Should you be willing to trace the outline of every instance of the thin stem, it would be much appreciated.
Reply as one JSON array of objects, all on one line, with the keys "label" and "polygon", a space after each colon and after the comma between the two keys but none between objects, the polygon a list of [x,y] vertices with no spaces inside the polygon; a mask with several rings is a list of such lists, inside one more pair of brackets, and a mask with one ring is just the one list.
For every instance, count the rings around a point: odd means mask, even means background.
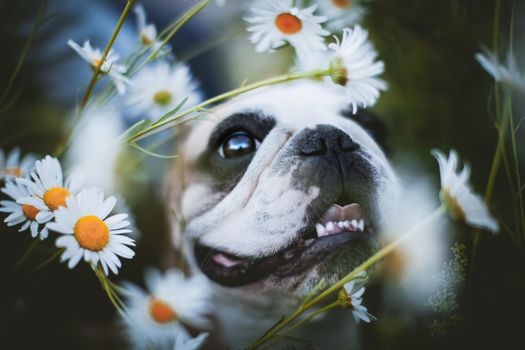
[{"label": "thin stem", "polygon": [[[514,170],[516,178],[517,188],[521,190],[522,184],[519,163],[519,159],[518,155],[517,144],[515,135],[514,124],[512,113],[512,103],[510,97],[507,103],[509,104],[509,114],[511,137],[511,146],[514,164],[515,169]],[[523,196],[522,191],[518,190],[518,197],[519,209],[521,224],[522,238],[525,239],[525,210]]]},{"label": "thin stem", "polygon": [[87,104],[99,76],[101,72],[101,68],[105,61],[116,39],[125,20],[136,0],[128,0],[109,41],[105,48],[101,58],[94,69],[93,75],[80,103],[79,107],[71,124],[61,141],[53,153],[57,157],[61,155],[69,145],[75,131],[75,127],[83,113],[81,113]]},{"label": "thin stem", "polygon": [[52,256],[44,261],[31,271],[31,273],[37,272],[38,271],[46,266],[60,256],[64,251],[64,249],[59,249],[59,250],[55,252]]},{"label": "thin stem", "polygon": [[17,270],[25,261],[30,255],[39,243],[40,242],[38,238],[34,238],[33,241],[29,247],[22,256],[16,263],[15,266],[15,270]]},{"label": "thin stem", "polygon": [[280,336],[287,335],[300,326],[305,323],[311,320],[317,316],[335,307],[339,306],[339,301],[335,301],[330,304],[312,313],[303,319],[300,320],[291,326],[286,329],[283,333],[279,334]]},{"label": "thin stem", "polygon": [[394,250],[394,249],[417,233],[422,229],[446,213],[446,207],[441,205],[408,231],[397,239],[384,247],[356,268],[350,273],[335,284],[331,286],[298,309],[287,318],[282,321],[271,329],[246,349],[249,350],[257,349],[273,337],[281,330],[297,318],[306,311],[324,299],[334,293],[339,291],[345,284],[355,278],[357,274],[368,269]]},{"label": "thin stem", "polygon": [[318,78],[331,74],[331,69],[321,69],[312,71],[287,74],[267,79],[232,90],[209,99],[190,109],[186,110],[171,117],[156,123],[134,135],[130,136],[127,141],[129,143],[133,143],[158,132],[157,130],[171,123],[192,113],[200,111],[206,107],[213,104],[239,95],[243,93],[251,91],[261,87],[267,86],[305,78]]},{"label": "thin stem", "polygon": [[284,337],[302,325],[308,322],[317,316],[335,307],[339,306],[339,301],[335,301],[329,304],[322,308],[312,313],[306,317],[298,321],[286,329],[286,330],[279,334],[277,334],[273,337],[279,338],[274,340],[269,344],[261,350],[268,349],[275,344],[280,341],[279,337]]},{"label": "thin stem", "polygon": [[[505,116],[501,117],[499,83],[494,80],[494,94],[496,113],[497,114],[496,121],[498,132],[498,138],[497,145],[490,170],[485,193],[485,202],[490,203],[492,199],[495,182],[501,161],[502,155],[504,151],[505,137],[508,126],[508,121]],[[493,32],[492,37],[493,41],[492,46],[492,51],[496,54],[499,50],[499,35],[501,11],[501,0],[495,0],[494,13]],[[478,228],[474,233],[472,252],[470,266],[470,279],[472,282],[472,275],[474,268],[481,232]]]},{"label": "thin stem", "polygon": [[129,12],[136,1],[137,0],[128,0],[126,5],[115,28],[111,37],[104,51],[100,60],[94,69],[93,75],[85,93],[80,104],[80,108],[83,109],[86,105],[88,101],[92,91],[96,83],[98,77],[101,72],[101,68],[105,61],[115,41],[126,18]]},{"label": "thin stem", "polygon": [[167,35],[163,39],[160,45],[133,71],[139,71],[143,66],[156,59],[157,56],[163,48],[180,29],[192,18],[200,12],[209,4],[211,0],[204,0],[194,6],[187,12],[176,22],[175,22]]}]

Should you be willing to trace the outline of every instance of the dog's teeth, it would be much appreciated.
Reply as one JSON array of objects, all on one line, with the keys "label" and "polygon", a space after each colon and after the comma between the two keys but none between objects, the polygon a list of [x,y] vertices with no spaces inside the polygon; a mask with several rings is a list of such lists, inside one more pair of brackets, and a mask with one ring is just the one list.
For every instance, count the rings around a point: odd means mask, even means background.
[{"label": "dog's teeth", "polygon": [[306,245],[304,246],[308,246],[312,244],[315,240],[316,239],[310,238],[312,239],[307,239],[304,244]]},{"label": "dog's teeth", "polygon": [[355,219],[351,221],[351,224],[354,229],[357,229],[358,228],[358,224],[357,219],[356,221]]},{"label": "dog's teeth", "polygon": [[333,223],[334,222],[329,222],[326,226],[326,231],[330,231],[334,230],[334,226],[335,227]]},{"label": "dog's teeth", "polygon": [[347,220],[343,222],[343,227],[346,228],[350,228],[350,221]]},{"label": "dog's teeth", "polygon": [[358,226],[361,231],[364,231],[364,220],[362,219],[358,222]]},{"label": "dog's teeth", "polygon": [[339,221],[337,224],[339,228],[343,229],[344,227],[344,222],[343,221]]},{"label": "dog's teeth", "polygon": [[325,235],[325,229],[323,225],[318,223],[315,226],[318,238],[319,237],[321,237]]}]

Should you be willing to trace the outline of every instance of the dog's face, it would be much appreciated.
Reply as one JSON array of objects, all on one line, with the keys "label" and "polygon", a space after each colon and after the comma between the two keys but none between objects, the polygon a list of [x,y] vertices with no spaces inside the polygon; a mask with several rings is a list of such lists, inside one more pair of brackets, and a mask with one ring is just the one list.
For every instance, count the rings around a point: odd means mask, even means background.
[{"label": "dog's face", "polygon": [[371,133],[354,119],[366,119],[364,124],[373,125],[375,121],[367,115],[352,117],[342,99],[317,83],[301,82],[266,89],[237,99],[214,110],[195,126],[178,151],[181,157],[172,181],[176,184],[172,201],[175,213],[184,224],[184,229],[175,228],[175,241],[183,244],[192,267],[203,272],[211,281],[229,288],[256,288],[260,290],[283,290],[302,296],[323,277],[328,282],[333,282],[349,272],[373,253],[378,245],[375,233],[397,194],[397,180],[383,152]]}]

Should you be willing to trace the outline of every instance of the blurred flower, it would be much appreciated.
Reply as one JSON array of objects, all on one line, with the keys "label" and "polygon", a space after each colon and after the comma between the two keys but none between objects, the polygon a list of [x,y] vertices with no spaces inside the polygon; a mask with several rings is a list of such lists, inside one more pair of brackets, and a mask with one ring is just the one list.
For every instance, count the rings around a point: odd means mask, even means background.
[{"label": "blurred flower", "polygon": [[35,162],[36,171],[31,173],[32,180],[21,178],[15,179],[18,183],[27,187],[30,195],[18,199],[16,203],[32,206],[39,210],[35,220],[40,223],[44,223],[50,221],[54,216],[54,212],[61,207],[66,206],[66,200],[71,194],[75,194],[79,192],[83,181],[78,174],[72,175],[64,182],[62,168],[58,160],[48,155],[43,159]]},{"label": "blurred flower", "polygon": [[40,210],[31,205],[16,203],[21,198],[31,196],[30,191],[23,185],[9,179],[1,190],[1,191],[14,200],[6,200],[0,201],[0,212],[9,213],[9,214],[4,221],[9,227],[21,224],[22,225],[18,232],[22,232],[30,228],[31,236],[34,238],[40,235],[40,239],[43,240],[48,237],[48,229],[44,226],[39,232],[39,224],[36,220],[36,217]]},{"label": "blurred flower", "polygon": [[[110,50],[106,58],[101,67],[101,73],[105,75],[109,75],[116,87],[119,94],[124,94],[126,91],[126,84],[130,84],[130,80],[124,75],[127,71],[127,67],[125,65],[117,64],[119,57],[119,55]],[[88,40],[84,41],[83,46],[78,45],[77,43],[70,39],[67,44],[86,61],[87,61],[94,70],[99,64],[103,54],[101,50],[93,48]]]},{"label": "blurred flower", "polygon": [[175,343],[173,350],[196,350],[200,348],[206,340],[210,333],[204,332],[193,338],[189,334],[185,332],[181,332],[176,338]]},{"label": "blurred flower", "polygon": [[150,23],[149,25],[146,21],[146,15],[145,10],[142,4],[138,4],[134,6],[134,10],[137,20],[137,27],[141,44],[146,47],[150,47],[155,50],[162,45],[162,42],[157,39],[157,30],[155,25]]},{"label": "blurred flower", "polygon": [[380,94],[380,90],[387,90],[387,84],[376,76],[384,72],[384,63],[381,61],[377,61],[377,53],[375,49],[368,39],[368,32],[357,25],[352,29],[344,28],[342,42],[333,43],[328,46],[334,51],[333,57],[330,62],[330,67],[332,71],[331,77],[334,82],[344,87],[345,92],[353,109],[353,113],[356,113],[358,105],[364,108],[375,104]]},{"label": "blurred flower", "polygon": [[198,89],[198,85],[193,79],[188,66],[181,64],[170,65],[167,61],[161,61],[154,65],[146,67],[137,73],[133,80],[134,84],[127,98],[127,105],[129,105],[133,112],[139,114],[146,113],[149,119],[156,120],[168,112],[176,107],[187,98],[183,108],[193,107],[201,101],[202,97]]},{"label": "blurred flower", "polygon": [[108,193],[115,193],[115,188],[118,183],[117,177],[117,162],[121,149],[122,144],[118,139],[124,131],[124,126],[119,114],[113,108],[107,107],[89,107],[82,112],[82,122],[78,126],[70,145],[66,157],[68,168],[73,169],[75,173],[81,173],[86,180],[84,186],[91,186],[99,188]]},{"label": "blurred flower", "polygon": [[6,155],[2,149],[0,149],[0,181],[4,179],[8,179],[16,177],[27,176],[34,164],[36,160],[35,156],[32,154],[27,154],[21,158],[21,153],[19,148],[13,148],[10,153]]},{"label": "blurred flower", "polygon": [[346,309],[350,309],[357,323],[359,323],[361,319],[365,322],[370,322],[376,319],[369,312],[368,314],[367,308],[362,305],[362,297],[365,291],[364,283],[366,283],[367,277],[366,273],[363,272],[356,275],[354,279],[346,283],[339,293],[338,299],[340,306]]},{"label": "blurred flower", "polygon": [[65,250],[61,257],[62,261],[69,260],[68,265],[70,269],[76,266],[82,257],[85,261],[94,265],[100,263],[106,275],[108,275],[108,266],[114,274],[118,274],[121,263],[117,255],[130,260],[136,254],[128,246],[135,246],[134,240],[122,234],[132,232],[127,228],[129,224],[126,220],[128,214],[119,214],[108,217],[114,208],[117,201],[115,197],[109,197],[104,200],[104,195],[101,191],[94,189],[84,189],[76,196],[67,197],[67,206],[59,208],[55,213],[55,221],[47,224],[48,229],[64,234],[56,240],[56,246]]},{"label": "blurred flower", "polygon": [[475,56],[476,59],[485,70],[492,76],[495,81],[507,84],[511,86],[525,91],[525,74],[520,73],[516,64],[514,57],[509,53],[507,57],[507,62],[504,66],[493,53],[487,51],[483,54],[478,52]]},{"label": "blurred flower", "polygon": [[440,168],[441,186],[440,198],[452,217],[478,228],[486,229],[494,233],[499,230],[499,226],[497,222],[491,215],[481,197],[473,192],[469,185],[470,169],[466,164],[460,173],[457,173],[458,157],[455,150],[451,150],[448,158],[441,152],[433,149],[432,153],[437,160]]},{"label": "blurred flower", "polygon": [[[127,290],[127,309],[130,320],[128,324],[128,332],[134,346],[139,349],[145,348],[149,345],[154,345],[163,349],[172,347],[176,344],[191,342],[183,323],[199,329],[209,328],[209,322],[205,315],[210,309],[207,281],[201,276],[196,276],[189,278],[185,278],[182,272],[176,269],[171,269],[162,274],[157,270],[150,270],[145,274],[147,291],[129,283],[124,286]],[[178,336],[183,337],[176,341]]]},{"label": "blurred flower", "polygon": [[319,0],[318,3],[320,13],[327,18],[326,27],[333,31],[340,30],[351,25],[359,23],[365,14],[366,12],[365,8],[357,2],[359,0]]},{"label": "blurred flower", "polygon": [[[441,217],[429,225],[425,226],[424,234],[416,234],[398,246],[383,260],[381,275],[385,280],[383,292],[386,305],[402,307],[407,313],[414,312],[424,312],[428,311],[425,304],[428,299],[435,291],[433,276],[440,271],[446,259],[451,235],[447,234],[450,229],[446,217]],[[401,191],[403,199],[392,212],[389,212],[382,226],[381,239],[385,243],[394,241],[413,228],[415,223],[422,222],[436,207],[435,185],[428,179],[427,174],[418,170],[418,165],[410,159],[406,165],[399,161],[396,168],[402,186]]]},{"label": "blurred flower", "polygon": [[244,19],[249,23],[253,25],[246,29],[253,33],[249,39],[256,45],[256,51],[260,52],[271,51],[282,46],[287,42],[299,51],[312,50],[325,50],[325,45],[322,37],[330,34],[319,25],[327,19],[313,14],[317,7],[316,5],[303,9],[298,8],[294,6],[295,1],[289,0],[281,1],[261,1],[252,7],[253,16]]}]

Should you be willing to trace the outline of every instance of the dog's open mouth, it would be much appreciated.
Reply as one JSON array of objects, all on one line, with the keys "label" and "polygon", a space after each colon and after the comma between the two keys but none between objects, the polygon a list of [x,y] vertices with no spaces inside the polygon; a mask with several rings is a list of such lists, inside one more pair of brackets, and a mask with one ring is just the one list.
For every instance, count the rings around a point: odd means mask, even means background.
[{"label": "dog's open mouth", "polygon": [[356,243],[368,240],[373,235],[373,229],[365,217],[360,204],[353,203],[348,205],[342,206],[336,204],[332,205],[315,225],[300,233],[298,239],[284,249],[274,255],[258,258],[238,256],[203,245],[197,242],[195,246],[195,256],[203,272],[212,280],[226,286],[241,286],[253,283],[272,274],[278,276],[288,276],[300,273],[313,266],[332,255]]}]

